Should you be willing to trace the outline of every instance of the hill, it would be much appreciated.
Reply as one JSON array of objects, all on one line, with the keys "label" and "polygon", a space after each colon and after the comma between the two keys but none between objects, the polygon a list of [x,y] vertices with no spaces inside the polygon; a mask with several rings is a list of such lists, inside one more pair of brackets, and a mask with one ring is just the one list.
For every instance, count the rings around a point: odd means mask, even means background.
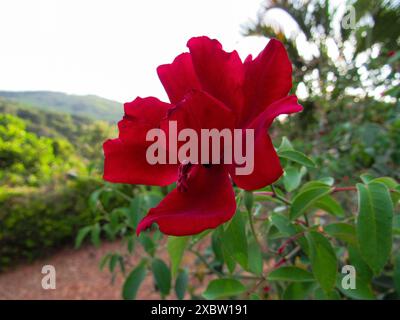
[{"label": "hill", "polygon": [[87,95],[83,96],[77,95],[67,94],[59,92],[43,91],[0,91],[0,97],[25,104],[33,107],[50,111],[55,111],[101,120],[115,122],[121,118],[123,111],[121,103],[103,98],[93,95]]}]

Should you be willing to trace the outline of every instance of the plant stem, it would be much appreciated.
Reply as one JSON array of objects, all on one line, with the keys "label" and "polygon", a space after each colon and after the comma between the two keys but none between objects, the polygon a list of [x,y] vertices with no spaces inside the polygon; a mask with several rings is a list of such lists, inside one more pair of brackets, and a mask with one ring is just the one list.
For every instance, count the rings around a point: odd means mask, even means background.
[{"label": "plant stem", "polygon": [[274,185],[271,184],[271,189],[273,194],[272,196],[286,204],[290,206],[292,203],[288,200],[286,198],[282,197],[277,193],[275,188]]}]

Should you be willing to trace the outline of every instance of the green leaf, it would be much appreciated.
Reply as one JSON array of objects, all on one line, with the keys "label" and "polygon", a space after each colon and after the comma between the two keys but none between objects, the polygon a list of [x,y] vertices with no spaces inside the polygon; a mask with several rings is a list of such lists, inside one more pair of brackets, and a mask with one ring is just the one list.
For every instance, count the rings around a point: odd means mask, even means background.
[{"label": "green leaf", "polygon": [[246,288],[242,283],[235,279],[217,279],[210,282],[206,290],[203,294],[203,298],[204,297],[209,300],[226,297],[236,296],[244,292]]},{"label": "green leaf", "polygon": [[293,266],[284,266],[272,271],[268,276],[268,280],[273,281],[283,281],[304,282],[315,281],[313,275],[309,272],[303,269]]},{"label": "green leaf", "polygon": [[178,273],[175,284],[175,292],[177,296],[178,299],[180,300],[184,299],[185,294],[187,287],[189,279],[189,275],[187,270],[185,269],[183,270],[182,270]]},{"label": "green leaf", "polygon": [[333,223],[324,227],[324,231],[331,236],[335,238],[345,242],[351,245],[356,245],[357,243],[356,231],[354,226],[346,223]]},{"label": "green leaf", "polygon": [[287,192],[290,192],[296,189],[300,184],[302,176],[301,172],[297,169],[289,166],[290,167],[285,168],[283,178],[283,183],[285,188]]},{"label": "green leaf", "polygon": [[101,259],[99,263],[99,269],[102,270],[103,270],[104,267],[110,258],[111,258],[112,254],[111,253],[107,253],[109,254],[104,255]]},{"label": "green leaf", "polygon": [[399,252],[395,258],[394,269],[394,273],[393,275],[395,287],[398,296],[400,299],[400,254]]},{"label": "green leaf", "polygon": [[386,263],[390,255],[392,243],[392,229],[393,207],[389,192],[386,186],[381,183],[370,183],[367,185],[357,184],[358,196],[358,205],[359,207],[357,223],[357,236],[361,255],[365,261],[371,268],[375,274],[379,274]]},{"label": "green leaf", "polygon": [[365,173],[361,175],[360,176],[361,181],[365,184],[367,184],[374,179],[374,175],[373,177],[371,174]]},{"label": "green leaf", "polygon": [[327,293],[331,291],[335,285],[337,276],[337,259],[334,251],[329,241],[321,234],[314,231],[310,231],[306,236],[308,241],[309,247],[309,256],[311,264],[312,269],[314,276],[319,283],[322,289]]},{"label": "green leaf", "polygon": [[344,211],[342,207],[338,201],[334,199],[331,195],[325,195],[316,202],[315,205],[316,207],[321,209],[335,216],[342,217],[344,216]]},{"label": "green leaf", "polygon": [[312,180],[314,181],[305,182],[307,183],[303,184],[300,190],[300,192],[303,192],[309,189],[322,188],[327,187],[331,187],[327,183],[320,180]]},{"label": "green leaf", "polygon": [[278,149],[278,151],[288,150],[292,150],[294,149],[291,143],[288,139],[288,138],[284,136],[282,139],[282,141]]},{"label": "green leaf", "polygon": [[329,186],[333,186],[333,185],[335,181],[333,177],[324,177],[319,179],[318,180],[318,181],[323,183]]},{"label": "green leaf", "polygon": [[283,294],[283,299],[286,300],[303,300],[307,298],[314,286],[314,283],[310,282],[293,282],[288,285]]},{"label": "green leaf", "polygon": [[221,247],[223,256],[223,260],[224,260],[229,272],[232,274],[234,271],[236,266],[236,262],[232,257],[231,255],[226,248],[226,246],[222,245]]},{"label": "green leaf", "polygon": [[221,241],[222,228],[218,228],[212,233],[211,240],[211,245],[215,258],[216,261],[218,261],[223,264],[224,260]]},{"label": "green leaf", "polygon": [[100,245],[100,235],[101,229],[99,224],[97,223],[92,227],[91,232],[91,241],[94,246],[99,247]]},{"label": "green leaf", "polygon": [[250,300],[261,300],[260,296],[259,295],[255,293],[251,293],[249,297]]},{"label": "green leaf", "polygon": [[142,198],[139,194],[130,202],[130,209],[126,211],[125,212],[127,216],[127,221],[128,225],[135,229],[136,229],[137,226],[139,222],[142,217],[142,207],[143,203]]},{"label": "green leaf", "polygon": [[156,248],[155,244],[153,241],[146,233],[142,232],[139,236],[138,239],[139,241],[142,245],[145,250],[150,256],[154,256]]},{"label": "green leaf", "polygon": [[179,237],[169,236],[168,239],[167,248],[169,255],[171,263],[171,268],[172,276],[175,277],[179,268],[184,252],[185,249],[189,239],[189,237]]},{"label": "green leaf", "polygon": [[157,258],[155,258],[152,262],[152,270],[155,282],[155,283],[163,296],[165,296],[169,294],[171,287],[171,273],[167,265],[161,260]]},{"label": "green leaf", "polygon": [[75,248],[78,249],[81,245],[86,236],[88,235],[92,228],[92,226],[88,226],[81,228],[78,233],[76,237],[75,244]]},{"label": "green leaf", "polygon": [[278,151],[279,158],[280,157],[285,158],[294,162],[298,163],[307,167],[312,167],[312,168],[316,166],[313,160],[312,160],[302,153],[298,151],[294,150],[290,150],[284,149],[286,150],[282,150]]},{"label": "green leaf", "polygon": [[287,236],[291,236],[295,234],[296,233],[296,229],[287,217],[282,214],[277,213],[273,213],[271,217],[272,224],[276,226],[281,233]]},{"label": "green leaf", "polygon": [[397,182],[397,181],[390,177],[382,177],[371,180],[371,183],[375,182],[379,182],[382,183],[387,186],[387,188],[392,190],[392,192],[390,192],[391,198],[392,198],[393,206],[396,206],[400,199],[400,191],[396,190],[396,189],[399,185]]},{"label": "green leaf", "polygon": [[261,275],[263,270],[263,260],[262,253],[258,244],[254,238],[253,236],[252,238],[249,242],[248,251],[248,256],[249,254],[248,261],[249,265],[248,267],[250,272],[251,272],[257,275]]},{"label": "green leaf", "polygon": [[117,254],[112,254],[111,258],[109,262],[109,269],[111,273],[114,272],[114,271],[119,259],[119,255]]},{"label": "green leaf", "polygon": [[300,216],[318,200],[330,192],[331,188],[326,186],[321,187],[317,187],[308,189],[297,194],[293,200],[292,205],[290,211],[290,219],[295,219]]},{"label": "green leaf", "polygon": [[142,262],[132,271],[126,279],[124,283],[122,292],[123,298],[123,299],[128,300],[130,300],[135,299],[138,289],[140,286],[146,275],[146,268],[144,263]]},{"label": "green leaf", "polygon": [[315,297],[315,299],[320,300],[340,300],[340,296],[338,292],[335,290],[330,291],[329,293],[325,293],[321,288],[317,288],[314,293]]},{"label": "green leaf", "polygon": [[366,282],[362,280],[358,280],[358,278],[356,278],[356,288],[354,289],[344,289],[341,284],[343,276],[341,273],[338,279],[337,287],[343,295],[344,295],[349,298],[357,300],[370,300],[375,299],[375,297],[369,283]]},{"label": "green leaf", "polygon": [[393,227],[392,231],[393,229],[393,235],[400,235],[400,215],[394,215],[393,220],[393,224],[392,229]]},{"label": "green leaf", "polygon": [[248,246],[245,228],[244,220],[241,213],[237,212],[232,219],[230,223],[222,235],[222,244],[226,249],[227,253],[231,255],[231,257],[239,263],[243,268],[247,270],[248,266]]}]

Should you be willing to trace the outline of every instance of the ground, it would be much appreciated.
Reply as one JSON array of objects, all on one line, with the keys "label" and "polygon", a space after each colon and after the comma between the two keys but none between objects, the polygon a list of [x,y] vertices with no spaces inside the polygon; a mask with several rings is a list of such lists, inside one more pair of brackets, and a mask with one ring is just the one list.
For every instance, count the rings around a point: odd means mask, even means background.
[{"label": "ground", "polygon": [[[88,245],[78,250],[67,248],[61,250],[53,256],[37,261],[31,264],[18,266],[13,270],[0,274],[0,299],[104,299],[121,299],[121,290],[123,282],[123,276],[119,273],[113,284],[111,281],[111,275],[106,267],[102,272],[99,268],[99,262],[102,256],[111,251],[126,251],[125,247],[120,242],[104,243],[99,249]],[[53,265],[56,270],[56,290],[46,290],[42,288],[41,282],[44,275],[41,272],[43,265]],[[154,288],[152,276],[147,276],[139,290],[137,299],[160,299],[159,295]],[[136,252],[129,264],[133,265],[140,259],[143,254],[142,252]],[[161,257],[167,259],[166,254],[162,252]],[[194,257],[184,257],[189,260],[194,261]],[[172,294],[170,298],[176,298]]]}]

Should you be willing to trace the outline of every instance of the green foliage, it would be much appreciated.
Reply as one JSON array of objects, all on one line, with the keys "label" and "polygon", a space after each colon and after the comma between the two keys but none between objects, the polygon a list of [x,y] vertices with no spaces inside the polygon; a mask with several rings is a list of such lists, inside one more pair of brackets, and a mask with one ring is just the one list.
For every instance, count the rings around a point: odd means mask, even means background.
[{"label": "green foliage", "polygon": [[[398,84],[400,53],[400,29],[392,27],[398,25],[400,20],[400,6],[398,1],[375,0],[371,1],[357,0],[337,2],[313,0],[308,1],[288,0],[267,1],[261,10],[257,20],[247,25],[244,31],[246,35],[264,36],[281,40],[285,45],[293,65],[293,93],[299,93],[304,111],[296,117],[290,117],[278,125],[274,124],[271,129],[278,135],[286,135],[293,140],[293,145],[304,153],[311,154],[319,169],[308,171],[314,179],[323,176],[333,176],[339,178],[354,179],[356,174],[368,169],[376,175],[388,175],[400,179],[400,101],[400,92]],[[284,11],[287,15],[298,27],[297,31],[289,30],[289,25],[277,19],[279,11]],[[355,13],[354,25],[347,25],[346,22],[351,22],[351,7]],[[286,151],[279,156],[287,156]]]},{"label": "green foliage", "polygon": [[76,95],[70,95],[58,92],[40,91],[18,92],[0,91],[0,97],[29,105],[47,111],[56,111],[79,116],[88,117],[92,119],[96,119],[110,121],[114,122],[120,119],[122,115],[122,109],[120,103],[93,95],[80,96]]},{"label": "green foliage", "polygon": [[[154,285],[162,298],[173,297],[180,299],[188,296],[193,299],[247,298],[252,299],[360,299],[390,298],[399,282],[398,234],[391,231],[398,228],[395,217],[399,217],[399,183],[393,178],[362,175],[359,179],[365,183],[354,186],[338,187],[332,177],[322,177],[317,180],[309,180],[294,190],[283,192],[287,183],[284,175],[274,186],[251,192],[236,190],[237,212],[230,221],[214,230],[208,230],[198,235],[181,237],[164,237],[155,225],[135,240],[132,236],[139,221],[149,209],[159,203],[165,189],[157,187],[139,187],[132,189],[118,185],[107,184],[90,196],[93,211],[101,207],[102,214],[98,221],[102,234],[110,238],[116,234],[125,238],[129,254],[135,255],[141,245],[146,256],[139,267],[134,268],[134,273],[141,271],[136,283],[131,276],[126,277],[123,291],[130,287],[135,293],[146,272],[151,273]],[[348,275],[341,268],[347,265],[354,266],[356,288],[344,288]],[[112,208],[105,200],[113,195],[122,201],[118,209]],[[88,228],[82,228],[78,235],[77,242],[81,242],[84,235],[89,236],[94,224]],[[160,247],[168,249],[169,261],[162,258]],[[295,166],[299,170],[305,167],[284,161],[286,170]],[[108,264],[117,253],[110,253],[102,265]],[[189,264],[183,257],[187,255],[197,260]],[[284,138],[282,144],[294,149],[288,139]],[[114,276],[117,270],[115,266],[110,270]],[[198,290],[199,283],[206,290]],[[112,234],[104,231],[114,229]],[[130,242],[136,243],[133,250]],[[127,295],[133,299],[136,294]]]},{"label": "green foliage", "polygon": [[380,273],[390,256],[392,244],[392,233],[393,207],[389,192],[386,186],[380,183],[372,182],[367,185],[357,184],[359,199],[359,211],[357,225],[357,235],[361,254],[366,262],[376,274]]},{"label": "green foliage", "polygon": [[303,269],[297,267],[291,266],[284,266],[272,271],[268,276],[268,280],[271,281],[277,281],[304,282],[315,281],[313,274]]},{"label": "green foliage", "polygon": [[[0,189],[0,269],[5,268],[19,261],[30,261],[38,257],[42,257],[51,250],[72,242],[77,231],[82,227],[92,223],[97,219],[98,214],[90,210],[87,205],[87,198],[91,192],[100,186],[100,182],[92,179],[78,179],[66,182],[63,186],[57,185],[44,187],[40,189],[25,189],[15,190],[11,193],[5,189]],[[82,241],[84,239],[78,239],[77,243]],[[83,237],[82,232],[79,237]]]},{"label": "green foliage", "polygon": [[202,295],[207,299],[214,299],[232,296],[235,296],[244,292],[246,288],[242,283],[237,280],[233,279],[218,279],[210,282],[206,290]]},{"label": "green foliage", "polygon": [[75,172],[84,171],[77,157],[72,154],[73,148],[65,139],[53,139],[45,137],[39,137],[32,133],[26,131],[24,121],[11,115],[5,114],[0,114],[0,182],[2,185],[17,186],[23,185],[36,186],[45,183],[58,174],[62,174],[70,170]]},{"label": "green foliage", "polygon": [[139,287],[144,279],[146,275],[146,270],[145,265],[142,261],[135,269],[134,268],[127,278],[124,284],[122,292],[122,295],[124,299],[129,300],[135,299]]},{"label": "green foliage", "polygon": [[[98,211],[97,203],[101,193],[97,191],[98,197],[91,197],[88,204],[89,195],[102,184],[99,174],[102,170],[102,143],[111,132],[109,124],[59,112],[46,112],[31,106],[0,98],[0,260],[0,269],[6,268],[14,262],[29,260],[46,255],[61,246],[71,244],[80,227],[90,225],[79,232],[75,245],[79,247],[86,238],[90,237],[95,244],[99,244],[103,232],[101,226],[97,223]],[[120,263],[120,259],[114,256],[109,260],[113,264]],[[119,202],[115,201],[114,205],[118,207]],[[101,195],[104,201],[107,196]],[[90,173],[91,179],[86,178]]]}]

